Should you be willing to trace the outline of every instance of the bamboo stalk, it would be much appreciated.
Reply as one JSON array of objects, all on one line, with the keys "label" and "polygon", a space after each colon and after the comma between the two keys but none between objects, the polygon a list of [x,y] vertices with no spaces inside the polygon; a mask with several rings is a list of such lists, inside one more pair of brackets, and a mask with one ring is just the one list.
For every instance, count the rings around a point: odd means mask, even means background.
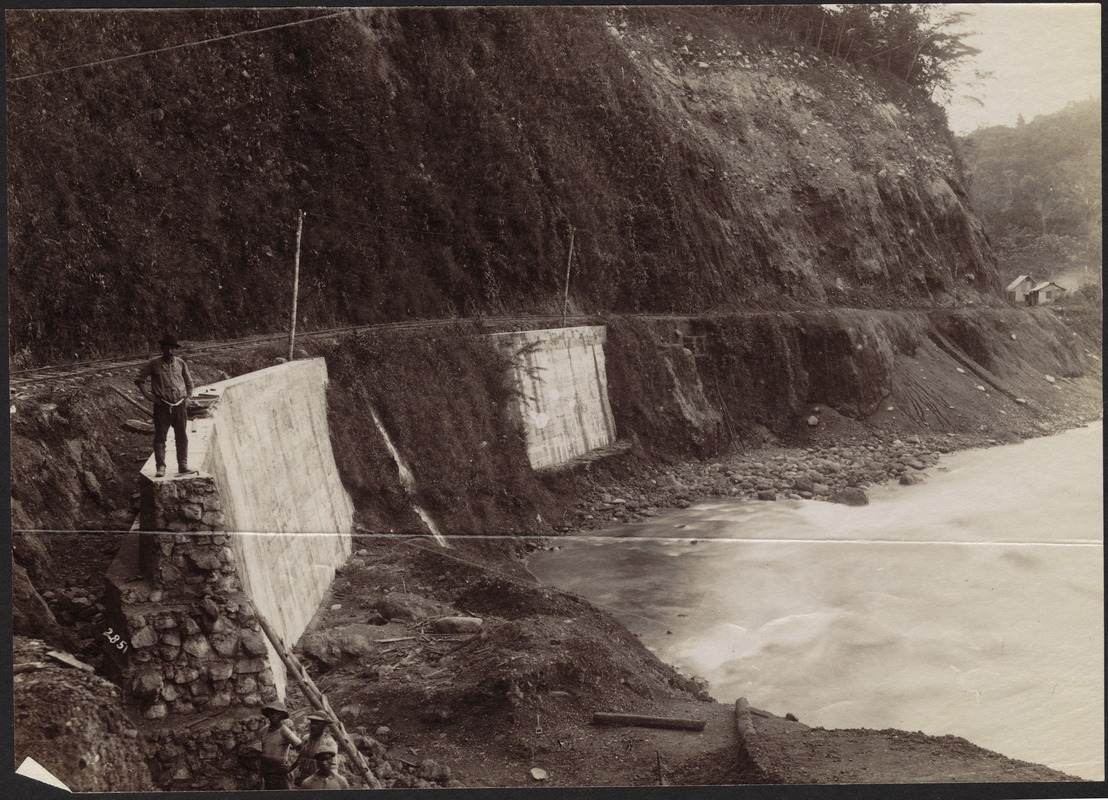
[{"label": "bamboo stalk", "polygon": [[569,251],[567,261],[562,319],[562,327],[565,327],[566,318],[568,306],[569,279],[573,253],[574,239],[575,229],[570,225],[570,238]]},{"label": "bamboo stalk", "polygon": [[300,250],[304,213],[301,209],[299,215],[298,222],[295,257],[294,262],[294,278],[291,319],[289,339],[289,346],[288,361],[292,362],[294,354],[294,344],[296,325],[298,290],[299,262],[300,262]]}]

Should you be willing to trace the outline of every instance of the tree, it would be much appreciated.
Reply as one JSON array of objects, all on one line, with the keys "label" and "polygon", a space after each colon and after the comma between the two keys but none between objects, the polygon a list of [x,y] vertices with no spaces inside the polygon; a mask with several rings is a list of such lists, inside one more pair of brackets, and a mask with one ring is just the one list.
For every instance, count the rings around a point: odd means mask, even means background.
[{"label": "tree", "polygon": [[1079,269],[1089,274],[1098,274],[1102,256],[1101,104],[1098,99],[1074,103],[1057,113],[1038,117],[1028,122],[1021,116],[1014,127],[1000,126],[981,129],[964,138],[960,149],[967,165],[973,202],[997,246],[1002,262],[1010,265],[1013,274],[1032,272],[1045,278],[1067,269]]},{"label": "tree", "polygon": [[905,81],[922,87],[931,95],[950,95],[954,68],[967,59],[979,54],[980,50],[966,44],[964,39],[973,32],[957,29],[970,18],[967,12],[953,11],[940,5],[928,4],[911,6],[916,22],[916,31],[911,34],[917,37],[918,44],[905,73]]}]

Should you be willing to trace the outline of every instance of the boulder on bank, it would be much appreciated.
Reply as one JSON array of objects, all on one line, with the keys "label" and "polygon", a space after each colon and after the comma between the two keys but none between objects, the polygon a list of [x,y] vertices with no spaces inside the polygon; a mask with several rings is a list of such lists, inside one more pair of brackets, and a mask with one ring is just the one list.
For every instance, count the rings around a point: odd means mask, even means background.
[{"label": "boulder on bank", "polygon": [[863,490],[855,487],[851,487],[839,491],[833,494],[829,498],[830,502],[842,504],[850,506],[864,506],[869,504],[868,496]]},{"label": "boulder on bank", "polygon": [[147,435],[154,433],[154,427],[153,423],[135,419],[127,419],[121,426],[122,429],[129,432]]},{"label": "boulder on bank", "polygon": [[302,637],[297,647],[300,652],[328,666],[334,666],[348,659],[360,659],[371,653],[373,649],[370,643],[370,635],[379,635],[368,625],[355,624],[342,626],[329,630],[315,631]]}]

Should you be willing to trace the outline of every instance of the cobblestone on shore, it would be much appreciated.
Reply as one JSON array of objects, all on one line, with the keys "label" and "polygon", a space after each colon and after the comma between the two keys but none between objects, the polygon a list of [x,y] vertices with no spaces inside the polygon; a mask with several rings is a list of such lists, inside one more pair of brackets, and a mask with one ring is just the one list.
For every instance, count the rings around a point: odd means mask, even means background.
[{"label": "cobblestone on shore", "polygon": [[[844,503],[869,487],[894,481],[910,486],[926,480],[928,470],[937,466],[942,455],[968,449],[1021,442],[1022,437],[1014,433],[987,435],[956,433],[932,433],[901,435],[881,430],[872,430],[842,439],[838,443],[795,446],[775,444],[725,455],[715,460],[646,467],[639,475],[623,480],[600,480],[592,482],[556,529],[561,533],[602,528],[614,523],[635,523],[656,516],[668,508],[685,508],[702,499],[724,497],[743,500],[811,499]],[[1045,426],[1036,432],[1044,434],[1058,432],[1067,426]]]}]

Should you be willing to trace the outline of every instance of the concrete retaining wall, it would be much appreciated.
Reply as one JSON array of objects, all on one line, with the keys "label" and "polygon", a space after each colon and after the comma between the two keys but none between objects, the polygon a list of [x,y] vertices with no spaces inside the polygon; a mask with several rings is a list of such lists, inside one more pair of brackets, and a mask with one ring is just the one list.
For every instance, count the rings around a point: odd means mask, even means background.
[{"label": "concrete retaining wall", "polygon": [[[300,637],[327,592],[336,569],[350,556],[353,506],[339,479],[331,450],[326,411],[326,365],[321,358],[276,366],[199,389],[211,409],[207,417],[189,421],[190,462],[199,474],[155,479],[153,457],[142,468],[142,511],[135,543],[123,548],[109,573],[110,619],[133,647],[113,655],[115,676],[128,681],[147,718],[155,719],[211,704],[255,707],[285,692],[285,669],[258,627],[247,598],[291,647]],[[173,611],[164,621],[166,631],[149,635],[151,613]],[[170,434],[166,462],[177,463]]]},{"label": "concrete retaining wall", "polygon": [[615,425],[607,393],[607,380],[603,347],[607,335],[603,326],[584,327],[492,334],[494,342],[513,357],[515,377],[521,390],[520,408],[526,434],[529,460],[534,469],[557,466],[597,448],[612,444],[616,437]]},{"label": "concrete retaining wall", "polygon": [[[310,622],[334,577],[334,570],[350,556],[353,505],[341,482],[331,448],[326,406],[327,369],[323,359],[310,359],[276,366],[206,387],[206,391],[220,394],[211,438],[201,467],[212,474],[221,496],[226,529],[235,532],[232,540],[244,589],[287,645],[294,644]],[[284,671],[274,659],[280,695],[284,693]]]}]

